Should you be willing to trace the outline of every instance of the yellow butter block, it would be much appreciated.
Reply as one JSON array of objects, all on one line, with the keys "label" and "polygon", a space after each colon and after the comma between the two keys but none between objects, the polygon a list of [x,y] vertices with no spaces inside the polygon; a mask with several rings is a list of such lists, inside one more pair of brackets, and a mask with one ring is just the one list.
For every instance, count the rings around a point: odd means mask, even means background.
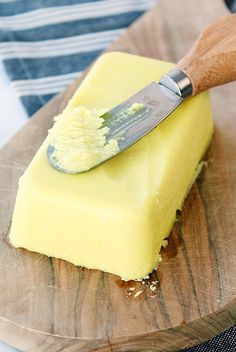
[{"label": "yellow butter block", "polygon": [[[85,173],[74,175],[66,175],[54,169],[48,164],[46,156],[47,140],[43,144],[20,180],[10,236],[11,243],[17,247],[22,247],[50,256],[64,259],[75,264],[116,274],[127,280],[142,278],[156,267],[160,259],[160,252],[163,241],[170,233],[176,216],[176,210],[180,209],[187,194],[199,171],[199,165],[211,139],[213,127],[208,93],[206,92],[184,102],[173,114],[154,130],[130,148],[96,168]],[[114,52],[101,56],[97,61],[67,106],[66,110],[81,106],[90,109],[110,109],[138,91],[150,82],[157,80],[173,66],[169,63],[123,53]]]}]

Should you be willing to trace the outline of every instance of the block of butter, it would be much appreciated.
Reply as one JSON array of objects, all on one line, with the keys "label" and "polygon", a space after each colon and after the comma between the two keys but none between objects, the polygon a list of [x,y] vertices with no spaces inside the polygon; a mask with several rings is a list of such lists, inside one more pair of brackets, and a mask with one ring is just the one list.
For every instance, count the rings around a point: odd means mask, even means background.
[{"label": "block of butter", "polygon": [[[169,235],[176,218],[176,210],[181,209],[183,202],[201,167],[201,161],[211,139],[213,128],[208,92],[204,92],[193,98],[187,100],[159,126],[141,140],[125,151],[90,171],[75,175],[70,175],[57,171],[49,165],[46,155],[47,138],[20,179],[10,236],[10,241],[16,247],[21,247],[50,256],[60,258],[84,267],[101,270],[118,275],[125,280],[142,278],[155,269],[161,259],[160,251],[165,239]],[[101,56],[96,62],[81,85],[68,104],[66,111],[82,106],[88,109],[110,109],[138,91],[151,82],[157,80],[173,66],[169,63],[119,52],[113,52]]]}]

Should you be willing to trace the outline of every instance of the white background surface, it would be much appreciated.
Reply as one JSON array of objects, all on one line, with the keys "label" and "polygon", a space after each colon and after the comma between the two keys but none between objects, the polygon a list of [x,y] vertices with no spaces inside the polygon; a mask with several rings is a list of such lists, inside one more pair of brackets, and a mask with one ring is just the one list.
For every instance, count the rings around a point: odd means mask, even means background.
[{"label": "white background surface", "polygon": [[[2,62],[0,60],[0,149],[5,143],[27,120],[27,116],[25,111],[17,97],[15,95],[10,86],[10,83],[3,68]],[[0,352],[15,352],[16,350],[0,342]]]},{"label": "white background surface", "polygon": [[0,149],[9,138],[14,135],[17,130],[27,121],[27,116],[25,111],[21,103],[12,90],[10,86],[10,82],[4,70],[2,63],[0,59]]},{"label": "white background surface", "polygon": [[14,349],[0,342],[0,352],[15,352],[18,351]]}]

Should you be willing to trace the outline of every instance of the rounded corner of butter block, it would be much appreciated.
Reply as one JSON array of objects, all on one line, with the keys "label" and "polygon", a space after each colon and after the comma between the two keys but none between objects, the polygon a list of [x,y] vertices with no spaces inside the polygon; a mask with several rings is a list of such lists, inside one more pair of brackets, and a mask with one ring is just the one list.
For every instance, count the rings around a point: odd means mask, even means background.
[{"label": "rounded corner of butter block", "polygon": [[94,68],[95,70],[101,66],[105,65],[110,64],[110,62],[118,61],[121,59],[130,55],[124,52],[120,51],[109,51],[111,52],[106,52],[102,54],[97,58],[93,64],[91,69],[93,72]]},{"label": "rounded corner of butter block", "polygon": [[120,51],[118,50],[114,50],[116,51],[112,51],[106,52],[102,54],[98,57],[97,61],[109,60],[114,58],[115,57],[119,57],[129,55],[125,52]]},{"label": "rounded corner of butter block", "polygon": [[95,62],[92,67],[92,69],[95,68],[105,65],[110,64],[110,62],[116,63],[115,62],[119,63],[122,61],[133,62],[137,62],[136,60],[140,61],[151,62],[157,62],[161,65],[167,65],[167,69],[170,69],[174,64],[171,62],[163,60],[156,58],[152,58],[123,51],[116,50],[114,51],[107,52],[105,53],[100,55]]},{"label": "rounded corner of butter block", "polygon": [[15,231],[12,229],[12,225],[9,233],[9,241],[12,246],[16,248],[20,248],[20,244],[16,237]]},{"label": "rounded corner of butter block", "polygon": [[149,60],[153,61],[164,62],[168,62],[172,64],[173,64],[172,62],[164,60],[158,58],[154,58],[138,54],[137,54],[130,52],[119,50],[116,50],[112,51],[106,52],[102,54],[101,54],[99,58],[96,60],[99,60],[103,58],[107,58],[107,59],[116,57],[121,58],[121,57],[126,58],[137,58],[142,59],[142,58],[149,61]]}]

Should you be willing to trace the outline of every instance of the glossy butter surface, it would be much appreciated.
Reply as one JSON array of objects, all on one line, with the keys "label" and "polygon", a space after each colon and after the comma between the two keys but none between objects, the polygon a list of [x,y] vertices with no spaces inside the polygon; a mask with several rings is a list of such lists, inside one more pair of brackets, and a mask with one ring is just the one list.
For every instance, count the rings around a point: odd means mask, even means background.
[{"label": "glossy butter surface", "polygon": [[[159,253],[164,239],[168,236],[175,220],[176,210],[181,208],[184,199],[199,170],[198,166],[210,141],[213,130],[208,92],[203,93],[198,96],[187,100],[166,120],[154,130],[133,146],[100,166],[86,173],[75,175],[68,175],[58,172],[49,165],[46,158],[47,139],[43,144],[20,180],[10,237],[12,244],[17,247],[22,247],[51,256],[61,258],[78,265],[102,270],[116,274],[125,279],[134,279],[144,277],[156,267],[160,257]],[[152,81],[157,80],[172,67],[173,64],[123,53],[108,53],[99,58],[69,103],[67,109],[79,106],[84,106],[90,109],[110,109],[138,91]]]}]

